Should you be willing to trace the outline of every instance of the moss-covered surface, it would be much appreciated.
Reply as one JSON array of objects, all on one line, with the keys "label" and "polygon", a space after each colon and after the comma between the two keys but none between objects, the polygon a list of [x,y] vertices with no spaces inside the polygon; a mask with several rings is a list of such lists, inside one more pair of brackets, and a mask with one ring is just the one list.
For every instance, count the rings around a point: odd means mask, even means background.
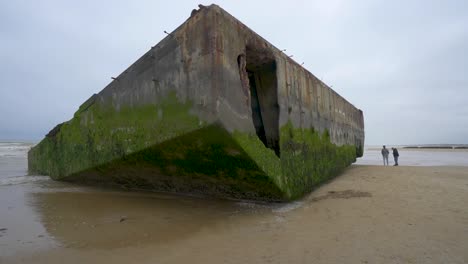
[{"label": "moss-covered surface", "polygon": [[203,194],[226,198],[251,199],[273,201],[285,200],[284,194],[272,180],[244,150],[230,134],[219,125],[214,124],[125,156],[100,166],[69,176],[65,180],[98,183],[106,183],[110,181],[124,187],[174,192]]},{"label": "moss-covered surface", "polygon": [[191,103],[179,103],[174,92],[158,105],[151,105],[128,107],[123,107],[116,111],[116,106],[95,104],[89,100],[82,105],[71,120],[62,124],[58,130],[50,134],[29,152],[29,172],[49,175],[56,180],[69,175],[122,157],[129,153],[137,152],[148,147],[197,129],[206,125],[195,116],[190,114]]},{"label": "moss-covered surface", "polygon": [[338,146],[330,142],[328,131],[321,134],[312,129],[306,129],[294,128],[290,122],[281,128],[280,132],[281,156],[281,165],[284,182],[283,188],[290,199],[296,199],[311,191],[315,187],[327,180],[339,174],[344,168],[348,166],[356,160],[356,147],[348,145]]},{"label": "moss-covered surface", "polygon": [[257,135],[237,131],[229,133],[219,124],[206,124],[190,113],[191,103],[179,103],[174,93],[157,105],[150,105],[118,108],[114,106],[98,105],[94,96],[84,103],[75,114],[73,119],[56,127],[36,146],[29,153],[29,172],[49,175],[55,179],[99,183],[111,183],[128,188],[147,189],[163,191],[204,194],[225,197],[274,201],[296,199],[311,191],[314,187],[337,175],[347,166],[354,162],[357,154],[361,151],[354,146],[337,146],[331,143],[327,132],[320,134],[311,129],[295,129],[290,122],[280,128],[280,138],[281,154],[279,158],[273,150],[266,148]]},{"label": "moss-covered surface", "polygon": [[[75,114],[73,119],[58,126],[42,141],[29,152],[29,172],[50,175],[53,179],[107,184],[112,183],[128,188],[132,188],[189,193],[202,193],[223,197],[244,198],[276,201],[285,199],[284,195],[277,185],[280,169],[270,166],[267,159],[268,155],[257,155],[252,150],[262,153],[271,153],[278,163],[279,159],[270,150],[265,148],[258,137],[236,132],[234,137],[217,124],[206,124],[190,113],[191,105],[179,103],[174,93],[157,105],[150,105],[114,110],[115,107],[94,104],[94,97],[84,103]],[[252,138],[251,143],[235,139]],[[269,177],[271,173],[275,178]],[[251,155],[256,155],[256,160]]]}]

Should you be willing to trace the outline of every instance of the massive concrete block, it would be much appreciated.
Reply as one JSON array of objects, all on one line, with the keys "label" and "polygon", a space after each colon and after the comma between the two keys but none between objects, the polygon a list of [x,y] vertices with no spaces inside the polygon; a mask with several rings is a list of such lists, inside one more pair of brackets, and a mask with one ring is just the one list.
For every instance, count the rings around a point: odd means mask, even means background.
[{"label": "massive concrete block", "polygon": [[100,92],[92,96],[81,105],[71,120],[58,125],[48,133],[44,139],[29,152],[29,172],[50,175],[53,179],[94,183],[115,184],[129,188],[211,195],[221,197],[278,201],[295,199],[312,190],[315,186],[335,175],[362,155],[364,140],[363,113],[298,64],[218,6],[213,5],[193,11],[189,19],[145,54]]}]

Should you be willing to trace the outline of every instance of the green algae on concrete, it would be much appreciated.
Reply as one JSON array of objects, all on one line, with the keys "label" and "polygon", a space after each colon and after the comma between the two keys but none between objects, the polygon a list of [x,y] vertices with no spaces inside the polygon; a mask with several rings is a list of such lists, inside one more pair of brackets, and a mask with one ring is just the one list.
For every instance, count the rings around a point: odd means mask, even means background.
[{"label": "green algae on concrete", "polygon": [[199,120],[196,116],[190,114],[191,103],[179,103],[173,92],[158,105],[148,105],[143,107],[125,108],[116,111],[110,106],[88,105],[85,112],[80,107],[73,119],[62,124],[53,135],[49,135],[29,152],[29,171],[49,175],[55,179],[90,183],[115,184],[126,188],[204,194],[220,197],[225,197],[274,201],[288,200],[288,196],[280,188],[281,172],[279,159],[272,150],[266,148],[256,135],[238,132],[230,134],[219,124],[208,124]]},{"label": "green algae on concrete", "polygon": [[77,174],[69,176],[66,180],[93,183],[105,183],[112,182],[120,186],[131,189],[141,189],[207,195],[218,197],[244,199],[252,199],[274,201],[281,201],[287,199],[281,190],[274,182],[271,176],[266,173],[224,128],[217,124],[213,124],[150,147]]},{"label": "green algae on concrete", "polygon": [[257,163],[257,165],[271,177],[273,182],[283,191],[285,200],[293,200],[299,198],[324,182],[336,176],[356,160],[358,150],[356,146],[347,145],[339,146],[331,143],[327,130],[321,134],[313,129],[306,129],[294,128],[290,121],[280,129],[281,153],[279,158],[272,149],[266,148],[257,136],[246,133],[234,132],[233,137],[250,157]]},{"label": "green algae on concrete", "polygon": [[50,134],[29,152],[29,171],[49,175],[53,178],[58,179],[113,160],[122,157],[128,153],[135,152],[160,142],[170,139],[199,128],[206,124],[190,113],[191,102],[180,103],[176,97],[175,93],[170,93],[160,104],[150,104],[143,106],[123,107],[116,111],[113,105],[102,105],[94,104],[87,107],[86,112],[82,112],[81,107],[70,121],[63,123],[54,133]]},{"label": "green algae on concrete", "polygon": [[[230,133],[219,124],[202,125],[199,119],[189,114],[190,103],[180,104],[174,94],[162,103],[134,109],[122,109],[117,116],[90,107],[86,122],[84,115],[75,115],[74,119],[61,125],[56,135],[47,137],[30,152],[30,170],[50,175],[54,178],[80,182],[104,184],[113,184],[126,188],[210,195],[217,197],[225,197],[274,201],[281,201],[297,199],[325,181],[336,175],[356,159],[356,146],[337,146],[331,143],[326,131],[322,134],[310,129],[294,128],[290,122],[281,128],[281,154],[279,158],[272,149],[266,148],[256,135],[237,131]],[[186,122],[170,125],[157,111],[164,111]],[[165,128],[173,127],[171,130],[161,131],[160,121],[165,121]],[[89,120],[91,113],[95,121]],[[106,138],[106,129],[110,137]]]},{"label": "green algae on concrete", "polygon": [[311,191],[315,187],[337,175],[345,168],[356,160],[356,147],[348,145],[340,146],[331,143],[327,129],[321,134],[312,128],[308,129],[294,128],[290,121],[280,129],[281,161],[282,175],[284,179],[285,186],[283,188],[288,194],[289,199],[296,199]]}]

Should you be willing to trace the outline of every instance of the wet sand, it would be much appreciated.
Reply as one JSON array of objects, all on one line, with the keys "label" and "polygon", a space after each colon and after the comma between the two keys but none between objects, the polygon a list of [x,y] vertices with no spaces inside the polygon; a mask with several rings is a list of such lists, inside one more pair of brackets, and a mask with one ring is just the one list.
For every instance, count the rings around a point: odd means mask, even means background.
[{"label": "wet sand", "polygon": [[137,193],[98,189],[51,181],[44,177],[34,177],[0,185],[0,231],[0,255],[0,263],[369,263],[468,263],[468,167],[393,167],[353,165],[340,176],[315,191],[300,201],[284,204],[261,204],[249,202],[223,201],[163,194]]}]

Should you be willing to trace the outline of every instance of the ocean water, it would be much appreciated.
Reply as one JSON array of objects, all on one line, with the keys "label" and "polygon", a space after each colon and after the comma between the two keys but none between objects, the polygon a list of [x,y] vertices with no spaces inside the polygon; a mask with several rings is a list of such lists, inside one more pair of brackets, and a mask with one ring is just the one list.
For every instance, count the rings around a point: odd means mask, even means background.
[{"label": "ocean water", "polygon": [[[406,149],[400,146],[396,146],[400,155],[398,162],[400,166],[468,166],[468,149]],[[360,165],[383,165],[383,160],[380,147],[372,146],[365,147],[363,157],[357,159],[355,164]],[[390,153],[389,160],[390,165],[394,165],[393,157],[391,154],[391,146],[389,146]]]}]

